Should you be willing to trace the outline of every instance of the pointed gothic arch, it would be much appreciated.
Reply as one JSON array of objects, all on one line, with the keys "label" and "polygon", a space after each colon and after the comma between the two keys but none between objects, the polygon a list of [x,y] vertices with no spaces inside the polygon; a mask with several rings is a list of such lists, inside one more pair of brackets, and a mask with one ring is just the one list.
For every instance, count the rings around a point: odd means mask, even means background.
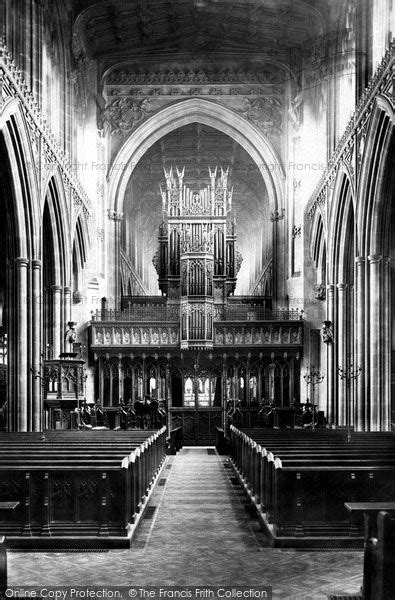
[{"label": "pointed gothic arch", "polygon": [[[127,184],[135,166],[148,149],[157,141],[167,134],[185,125],[196,122],[214,128],[231,137],[244,148],[258,167],[267,189],[270,209],[275,216],[284,206],[284,192],[285,176],[281,161],[269,140],[246,118],[232,110],[213,101],[201,98],[189,98],[164,108],[157,112],[136,128],[132,135],[126,140],[113,159],[108,175],[108,196],[110,203],[108,207],[109,214],[114,223],[114,227],[109,236],[109,247],[108,258],[111,263],[108,268],[110,289],[116,299],[120,297],[119,289],[120,281],[114,274],[118,269],[120,240],[121,236],[119,220],[123,214],[123,203]],[[274,224],[277,232],[273,236],[273,301],[285,297],[284,282],[277,274],[284,271],[284,253],[276,253],[276,249],[285,237],[285,221],[275,219]]]}]

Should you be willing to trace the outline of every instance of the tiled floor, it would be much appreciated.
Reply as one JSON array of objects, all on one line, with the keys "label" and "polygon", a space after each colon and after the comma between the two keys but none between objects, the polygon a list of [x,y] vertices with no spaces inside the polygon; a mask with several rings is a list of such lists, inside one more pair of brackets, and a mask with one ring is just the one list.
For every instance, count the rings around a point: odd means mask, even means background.
[{"label": "tiled floor", "polygon": [[9,584],[13,586],[72,585],[133,585],[137,586],[196,585],[272,585],[274,600],[290,598],[294,600],[326,599],[329,593],[356,593],[362,584],[362,552],[312,552],[269,548],[256,520],[249,515],[245,499],[239,486],[235,485],[234,474],[226,458],[210,453],[204,448],[185,448],[176,457],[169,457],[171,468],[164,468],[160,477],[167,480],[156,486],[150,501],[150,506],[157,507],[151,519],[144,518],[130,550],[120,550],[103,553],[9,553]]}]

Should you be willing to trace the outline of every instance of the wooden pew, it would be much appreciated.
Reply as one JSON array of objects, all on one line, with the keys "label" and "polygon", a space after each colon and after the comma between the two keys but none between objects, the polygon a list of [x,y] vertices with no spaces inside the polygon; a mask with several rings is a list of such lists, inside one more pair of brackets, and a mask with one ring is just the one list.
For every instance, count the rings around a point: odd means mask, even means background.
[{"label": "wooden pew", "polygon": [[216,427],[216,448],[219,454],[228,454],[229,452],[229,441],[225,434],[224,428]]},{"label": "wooden pew", "polygon": [[395,469],[395,438],[394,434],[356,436],[351,443],[345,441],[343,433],[333,432],[297,432],[279,431],[257,430],[242,431],[232,428],[231,432],[232,458],[247,492],[259,510],[262,522],[277,545],[304,545],[319,541],[329,543],[329,539],[341,539],[349,545],[362,544],[363,539],[361,523],[351,522],[343,506],[345,500],[384,500],[388,481],[394,481]]},{"label": "wooden pew", "polygon": [[364,514],[365,538],[363,577],[363,600],[392,600],[395,595],[395,502],[377,503],[368,502],[364,503],[355,503],[347,502],[344,507],[353,514]]},{"label": "wooden pew", "polygon": [[124,547],[129,545],[131,536],[141,516],[154,481],[165,459],[166,445],[165,427],[156,432],[139,431],[115,432],[84,432],[54,432],[45,437],[45,441],[35,434],[0,434],[0,440],[7,451],[0,450],[0,487],[16,492],[20,505],[12,518],[0,522],[0,531],[6,534],[9,546],[22,547]]},{"label": "wooden pew", "polygon": [[369,538],[365,544],[364,561],[363,592],[363,600],[392,600],[395,596],[395,521],[394,516],[384,511],[380,511],[377,517],[377,537]]},{"label": "wooden pew", "polygon": [[6,551],[5,538],[4,536],[0,536],[0,594],[4,593],[7,588],[7,555]]},{"label": "wooden pew", "polygon": [[178,427],[171,430],[169,435],[167,439],[167,455],[175,455],[182,448],[183,440],[183,431],[182,427]]}]

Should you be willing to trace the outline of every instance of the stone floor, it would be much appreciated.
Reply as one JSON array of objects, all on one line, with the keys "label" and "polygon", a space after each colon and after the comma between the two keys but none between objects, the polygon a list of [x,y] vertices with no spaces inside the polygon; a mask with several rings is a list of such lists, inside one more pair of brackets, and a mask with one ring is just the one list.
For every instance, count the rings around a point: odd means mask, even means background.
[{"label": "stone floor", "polygon": [[151,510],[142,521],[130,550],[120,550],[98,553],[23,553],[13,552],[9,554],[9,586],[102,585],[165,586],[272,585],[274,599],[312,600],[327,599],[329,594],[356,593],[361,586],[363,557],[361,552],[317,551],[303,551],[269,548],[255,518],[250,515],[245,498],[227,459],[206,448],[184,448],[176,457],[169,457],[150,499]]}]

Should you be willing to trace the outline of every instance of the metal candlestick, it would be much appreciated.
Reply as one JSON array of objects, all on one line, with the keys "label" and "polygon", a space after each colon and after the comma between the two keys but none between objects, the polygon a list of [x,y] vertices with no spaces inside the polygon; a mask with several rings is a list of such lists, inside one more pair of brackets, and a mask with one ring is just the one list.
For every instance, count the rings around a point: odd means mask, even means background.
[{"label": "metal candlestick", "polygon": [[345,367],[338,366],[337,369],[340,379],[345,380],[347,389],[346,398],[346,414],[347,436],[347,441],[350,442],[351,441],[350,420],[350,392],[351,382],[359,376],[362,371],[362,366],[354,367],[354,363],[348,363]]},{"label": "metal candlestick", "polygon": [[308,389],[311,384],[311,401],[313,408],[313,419],[312,426],[313,432],[315,429],[315,390],[316,386],[320,384],[324,379],[325,375],[323,374],[312,365],[311,368],[307,367],[306,372],[303,377],[306,382],[307,392],[307,400],[308,398]]}]

